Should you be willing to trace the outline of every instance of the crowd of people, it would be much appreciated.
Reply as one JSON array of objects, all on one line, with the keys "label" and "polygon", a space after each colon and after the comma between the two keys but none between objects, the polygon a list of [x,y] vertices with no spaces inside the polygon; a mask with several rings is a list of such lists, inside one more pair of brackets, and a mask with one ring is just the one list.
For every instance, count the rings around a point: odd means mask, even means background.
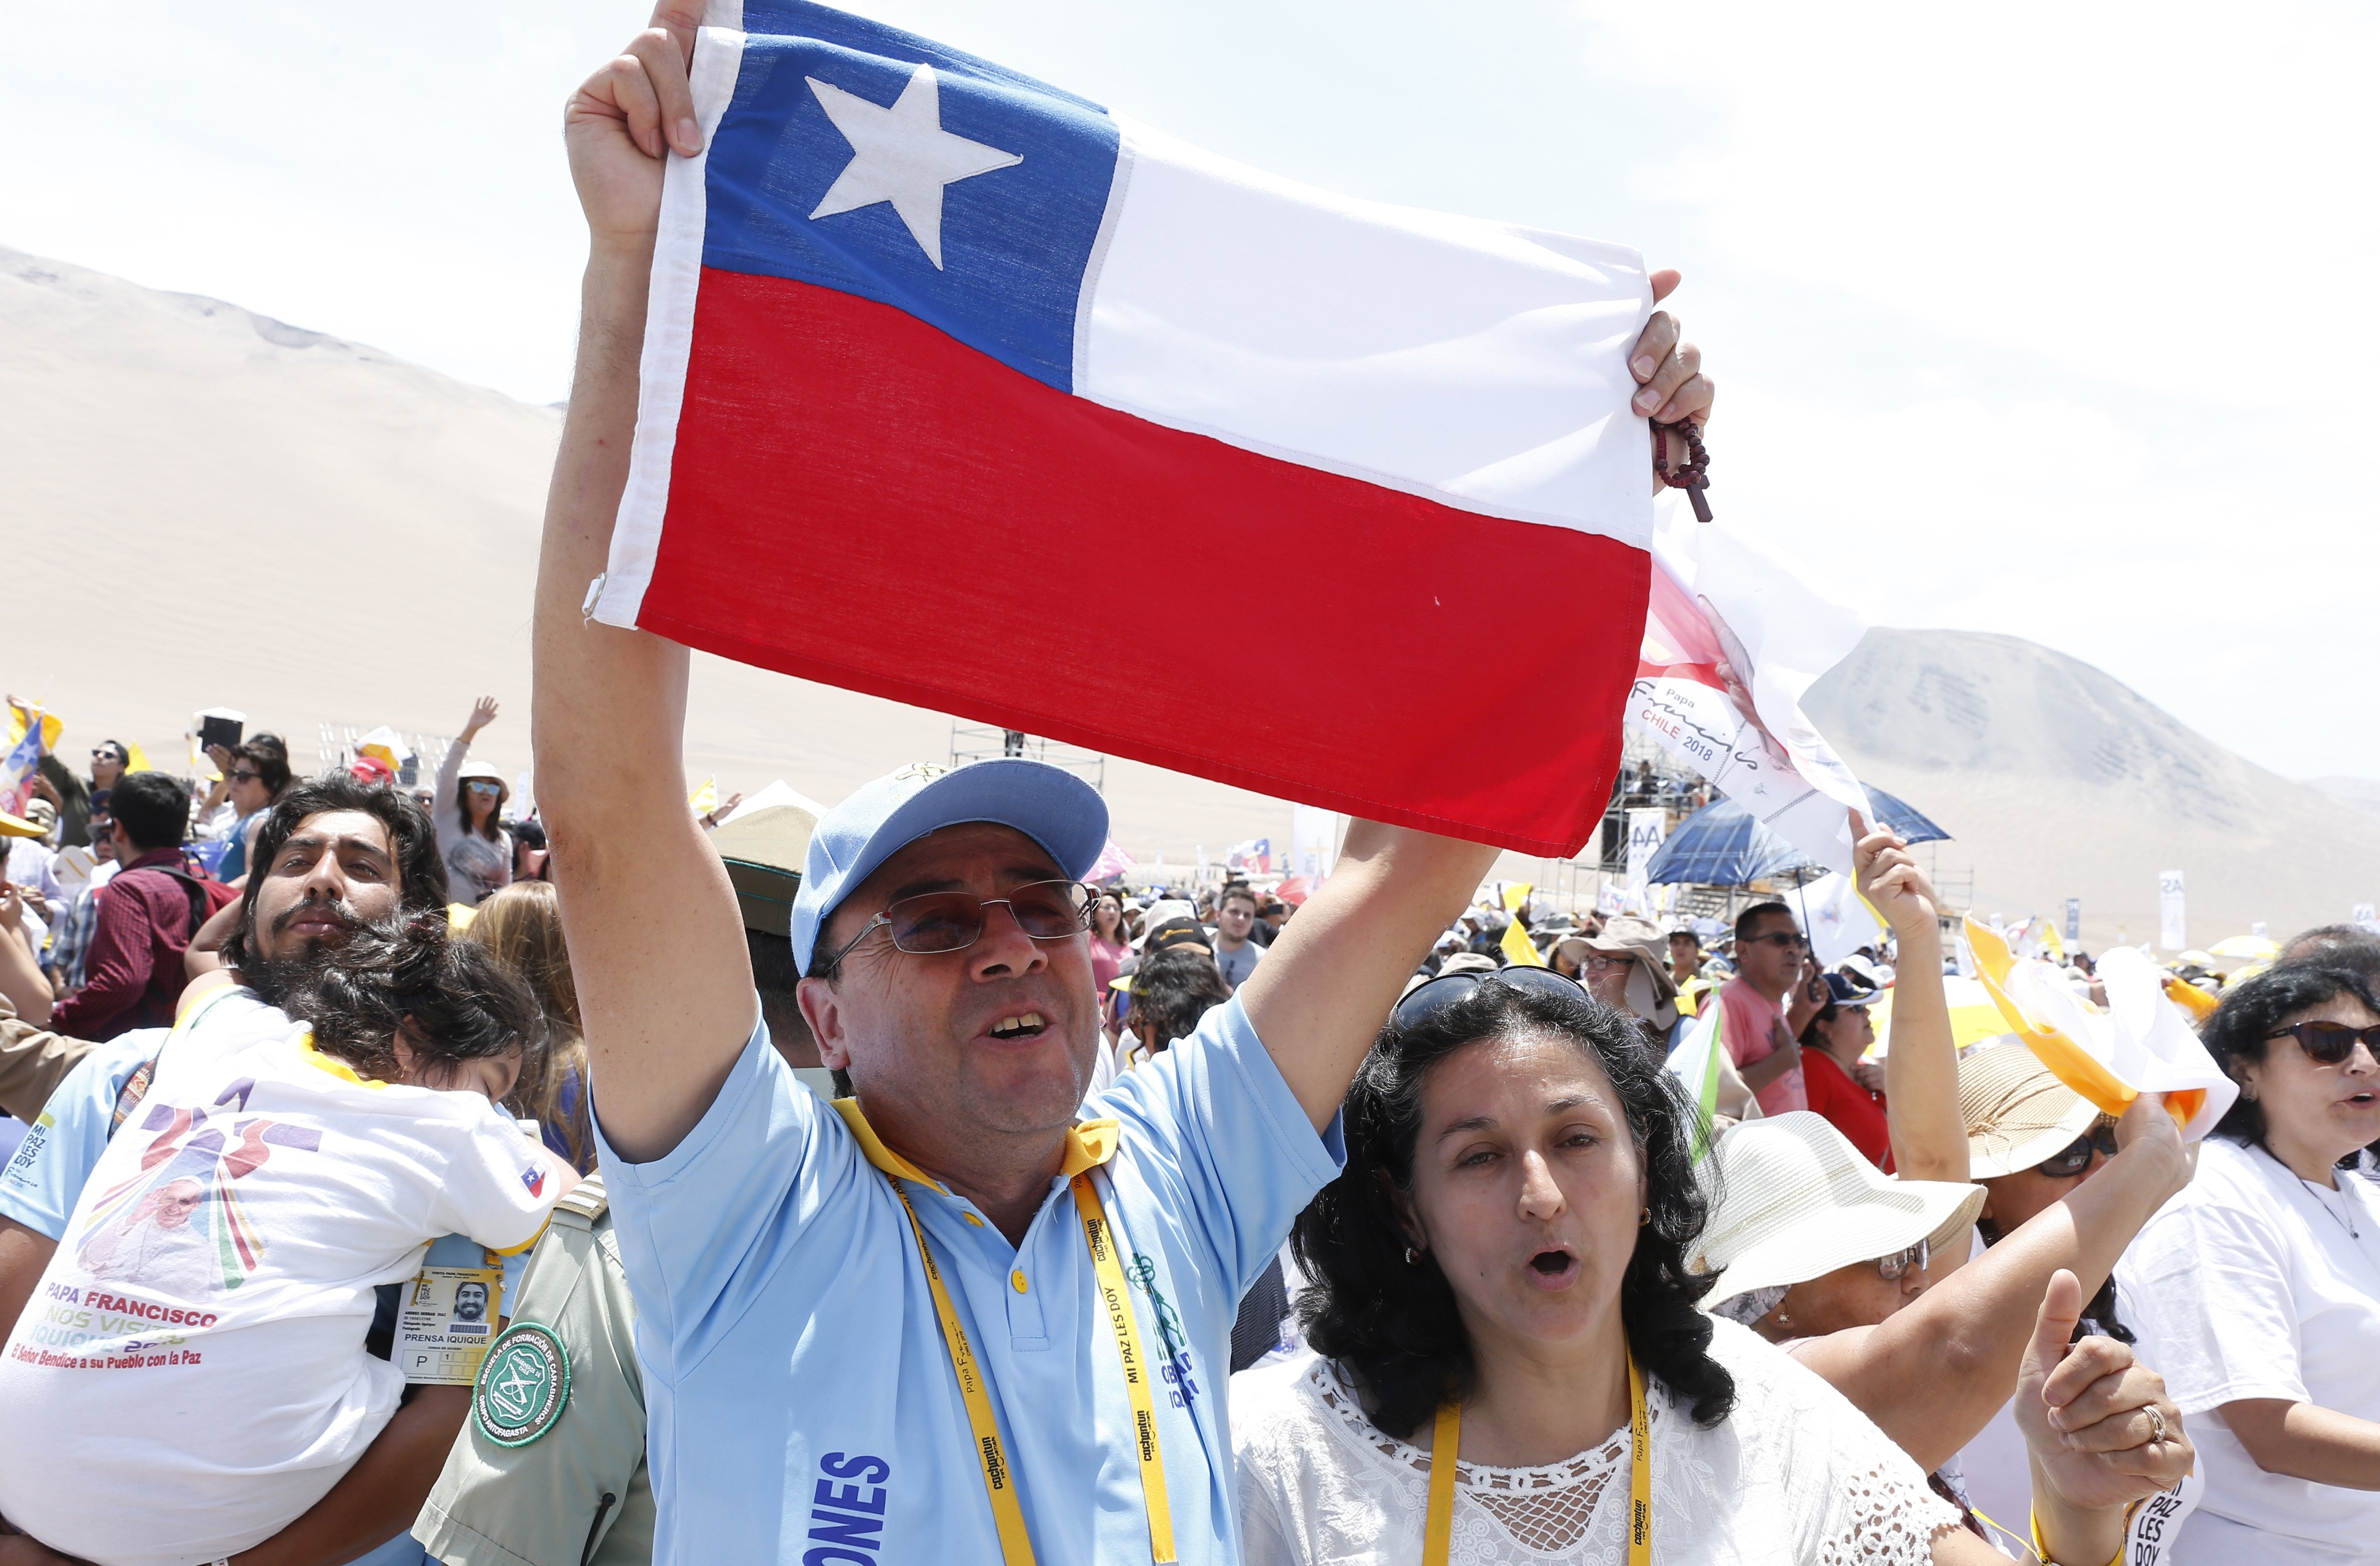
[{"label": "crowd of people", "polygon": [[[2012,1037],[1960,1046],[1945,987],[1959,956],[1933,888],[1900,838],[1858,822],[1854,880],[1888,935],[1844,963],[1818,964],[1789,903],[1755,899],[1725,927],[1505,905],[1488,847],[1358,819],[1318,887],[1087,885],[1108,843],[1107,805],[1082,778],[1023,756],[901,769],[816,815],[780,801],[694,812],[674,763],[685,744],[686,649],[583,616],[625,480],[662,154],[696,152],[687,20],[672,5],[573,98],[566,133],[592,239],[580,344],[535,594],[535,812],[470,750],[499,708],[482,698],[426,788],[370,755],[307,777],[269,733],[214,747],[201,785],[147,768],[111,740],[79,771],[44,755],[8,834],[0,965],[0,1566],[559,1566],[659,1562],[2350,1562],[2380,1557],[2380,939],[2345,927],[2308,931],[2265,970],[2190,1000],[2194,1034],[2240,1094],[2200,1143],[2155,1094],[2107,1111]],[[1657,313],[1630,355],[1643,414],[1698,424],[1711,405],[1698,354]]]}]

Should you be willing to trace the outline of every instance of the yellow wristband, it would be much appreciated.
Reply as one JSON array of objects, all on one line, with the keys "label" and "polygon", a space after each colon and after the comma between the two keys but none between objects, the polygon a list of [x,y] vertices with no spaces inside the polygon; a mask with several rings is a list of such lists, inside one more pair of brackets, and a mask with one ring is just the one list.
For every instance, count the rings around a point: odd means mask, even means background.
[{"label": "yellow wristband", "polygon": [[[2033,1551],[2040,1566],[2060,1566],[2048,1556],[2043,1545],[2037,1512],[2029,1509],[2029,1528]],[[2126,1542],[2120,1542],[2116,1555],[2107,1566],[2122,1566],[2126,1552]],[[2126,1524],[2129,1527],[2131,1508],[2127,1507]]]}]

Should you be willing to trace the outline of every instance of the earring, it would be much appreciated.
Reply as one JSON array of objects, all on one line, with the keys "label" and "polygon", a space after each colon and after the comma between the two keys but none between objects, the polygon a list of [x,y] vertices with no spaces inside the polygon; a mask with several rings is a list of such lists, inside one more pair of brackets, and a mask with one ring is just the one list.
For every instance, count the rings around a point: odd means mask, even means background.
[{"label": "earring", "polygon": [[1775,1317],[1777,1324],[1779,1328],[1790,1327],[1791,1323],[1790,1316],[1779,1311]]},{"label": "earring", "polygon": [[1407,1266],[1417,1266],[1418,1258],[1416,1251],[1412,1246],[1406,1246],[1403,1251],[1403,1260]]},{"label": "earring", "polygon": [[1640,1226],[1645,1226],[1649,1224],[1651,1215],[1649,1206],[1641,1208],[1639,1220]]}]

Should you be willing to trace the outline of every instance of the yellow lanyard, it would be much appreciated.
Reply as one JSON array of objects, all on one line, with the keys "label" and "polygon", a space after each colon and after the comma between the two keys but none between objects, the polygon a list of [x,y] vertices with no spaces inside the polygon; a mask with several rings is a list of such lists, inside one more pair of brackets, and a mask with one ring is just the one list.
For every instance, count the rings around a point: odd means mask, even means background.
[{"label": "yellow lanyard", "polygon": [[[1435,1419],[1428,1499],[1424,1537],[1423,1566],[1447,1566],[1450,1557],[1461,1415],[1459,1403],[1441,1404]],[[1649,1421],[1641,1371],[1632,1355],[1629,1364],[1632,1457],[1629,1526],[1629,1560],[1632,1566],[1650,1566],[1651,1490]]]},{"label": "yellow lanyard", "polygon": [[[1135,1451],[1148,1518],[1152,1560],[1159,1566],[1169,1566],[1176,1560],[1153,1396],[1121,1267],[1102,1205],[1086,1172],[1072,1177],[1072,1191],[1116,1344],[1134,1415]],[[887,1176],[908,1218],[931,1291],[937,1316],[967,1411],[972,1437],[1007,1566],[1033,1566],[1035,1558],[984,1378],[916,1212],[899,1179]]]}]

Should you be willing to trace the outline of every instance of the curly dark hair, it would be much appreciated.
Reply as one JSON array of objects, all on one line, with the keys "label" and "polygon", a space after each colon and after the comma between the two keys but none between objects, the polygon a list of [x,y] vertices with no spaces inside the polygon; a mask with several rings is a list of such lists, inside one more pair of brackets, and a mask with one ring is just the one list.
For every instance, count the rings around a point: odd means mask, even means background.
[{"label": "curly dark hair", "polygon": [[542,1016],[529,990],[489,947],[478,941],[450,938],[443,914],[403,916],[358,927],[342,943],[317,953],[281,1003],[285,1013],[310,1025],[316,1049],[353,1066],[361,1074],[387,1079],[399,1069],[394,1044],[401,1029],[416,1058],[435,1076],[438,1066],[528,1050],[542,1039]]},{"label": "curly dark hair", "polygon": [[[2379,1015],[2380,1004],[2365,974],[2355,965],[2318,959],[2280,965],[2249,979],[2230,991],[2203,1026],[2200,1038],[2217,1065],[2236,1081],[2242,1080],[2245,1066],[2263,1062],[2284,1019],[2348,994]],[[2265,1147],[2267,1129],[2262,1104],[2242,1095],[2217,1123],[2213,1134],[2244,1144]]]},{"label": "curly dark hair", "polygon": [[1293,1252],[1311,1281],[1299,1302],[1299,1317],[1315,1349],[1352,1368],[1373,1398],[1372,1423],[1403,1439],[1442,1403],[1468,1393],[1476,1371],[1452,1290],[1432,1257],[1410,1267],[1402,1258],[1409,1241],[1392,1206],[1389,1186],[1411,1193],[1427,1075],[1446,1057],[1482,1040],[1529,1033],[1561,1038],[1597,1063],[1615,1088],[1645,1170],[1650,1220],[1641,1228],[1621,1287],[1621,1316],[1630,1348],[1646,1372],[1688,1403],[1698,1425],[1713,1426],[1732,1412],[1736,1390],[1730,1374],[1708,1354],[1714,1326],[1695,1304],[1715,1280],[1688,1273],[1684,1257],[1706,1222],[1708,1204],[1692,1166],[1693,1110],[1678,1083],[1645,1049],[1633,1019],[1580,993],[1575,1000],[1487,979],[1465,997],[1403,1027],[1386,1027],[1356,1075],[1345,1106],[1346,1166],[1299,1217],[1293,1234]]},{"label": "curly dark hair", "polygon": [[249,868],[238,924],[222,948],[225,960],[253,986],[259,965],[250,951],[256,901],[282,849],[308,818],[325,813],[358,812],[374,816],[386,827],[393,844],[399,882],[399,910],[405,914],[442,912],[449,899],[448,880],[431,819],[410,798],[382,784],[366,783],[346,771],[334,770],[289,785],[265,815],[248,862]]},{"label": "curly dark hair", "polygon": [[1160,1046],[1190,1037],[1208,1010],[1230,999],[1232,992],[1211,956],[1194,949],[1171,949],[1144,956],[1131,979],[1132,1013],[1145,1020]]}]

